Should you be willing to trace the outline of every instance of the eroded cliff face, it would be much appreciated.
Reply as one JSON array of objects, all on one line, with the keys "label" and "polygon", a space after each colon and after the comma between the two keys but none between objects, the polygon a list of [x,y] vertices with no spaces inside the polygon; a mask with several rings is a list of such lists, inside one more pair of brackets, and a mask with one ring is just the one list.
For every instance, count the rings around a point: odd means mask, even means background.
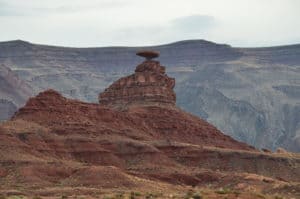
[{"label": "eroded cliff face", "polygon": [[158,61],[151,60],[147,60],[142,63],[136,67],[134,74],[122,78],[118,80],[106,89],[99,96],[99,100],[100,104],[113,106],[116,107],[122,107],[130,105],[138,105],[136,104],[145,105],[166,105],[175,106],[176,100],[176,96],[173,90],[175,83],[175,79],[168,77],[165,73],[165,67],[161,66]]},{"label": "eroded cliff face", "polygon": [[151,141],[152,139],[182,141],[199,145],[255,151],[255,149],[247,144],[241,143],[222,133],[218,129],[201,119],[187,113],[174,106],[160,106],[156,104],[148,104],[148,106],[141,105],[139,102],[133,103],[125,110],[116,110],[106,105],[93,104],[65,98],[55,90],[47,90],[28,100],[25,106],[19,109],[12,120],[24,120],[30,122],[34,122],[40,125],[49,127],[56,133],[61,134],[78,133],[83,135],[88,132],[97,134],[101,139],[101,136],[108,133],[112,136],[130,137],[138,139]]},{"label": "eroded cliff face", "polygon": [[[300,157],[296,154],[289,153],[283,150],[281,153],[261,152],[246,144],[235,140],[207,122],[182,110],[177,107],[174,90],[175,80],[165,75],[165,68],[160,65],[158,61],[147,60],[137,66],[134,74],[117,80],[100,95],[100,103],[88,103],[73,99],[69,99],[52,89],[42,92],[28,100],[24,107],[20,108],[12,119],[0,125],[0,191],[5,193],[10,190],[22,187],[24,194],[40,194],[42,190],[56,190],[69,188],[69,192],[94,189],[106,189],[110,191],[117,187],[119,191],[138,190],[158,190],[162,187],[169,189],[179,188],[183,190],[193,187],[206,187],[207,183],[217,188],[230,184],[231,188],[240,187],[243,183],[243,190],[256,189],[269,189],[271,193],[294,189],[299,183],[299,172]],[[47,196],[58,194],[53,192],[46,191]]]},{"label": "eroded cliff face", "polygon": [[[67,189],[73,191],[89,190],[95,188],[112,190],[117,186],[119,190],[158,190],[162,187],[180,187],[183,191],[191,186],[206,187],[207,183],[217,188],[225,186],[239,187],[242,183],[245,189],[252,188],[267,189],[271,192],[282,193],[286,190],[294,189],[299,181],[299,169],[300,159],[299,155],[285,152],[279,153],[261,152],[246,144],[239,142],[224,134],[207,122],[183,111],[175,106],[145,105],[138,103],[133,103],[125,109],[121,110],[113,108],[107,105],[92,104],[66,98],[56,91],[52,90],[47,90],[28,100],[25,106],[20,109],[11,120],[0,125],[0,191],[11,190],[22,187],[22,194],[42,194],[53,195],[58,194],[54,190]],[[40,190],[49,190],[44,192]]]},{"label": "eroded cliff face", "polygon": [[[266,48],[253,48],[249,49],[237,48],[202,40],[191,40],[165,45],[149,47],[117,47],[95,48],[68,48],[38,45],[22,41],[0,42],[0,62],[5,64],[13,72],[33,88],[35,94],[50,88],[57,90],[65,96],[88,102],[98,102],[98,94],[115,81],[122,77],[130,74],[141,60],[137,57],[132,55],[137,51],[143,49],[151,49],[161,52],[160,61],[162,65],[168,66],[167,71],[169,75],[176,78],[177,105],[190,112],[199,116],[215,125],[225,133],[259,148],[267,148],[275,150],[279,147],[294,151],[300,151],[299,139],[300,135],[299,111],[300,45],[296,45]],[[21,102],[25,103],[25,99]]]},{"label": "eroded cliff face", "polygon": [[33,95],[33,92],[31,88],[26,82],[21,79],[10,69],[4,65],[0,63],[0,121],[7,120],[17,111],[18,107],[22,106],[29,97]]},{"label": "eroded cliff face", "polygon": [[17,75],[7,66],[3,64],[0,63],[0,99],[6,99],[11,101],[17,105],[17,106],[24,105],[28,98],[33,95],[33,91],[31,87],[23,80]]},{"label": "eroded cliff face", "polygon": [[0,99],[0,121],[3,121],[8,119],[8,116],[13,116],[13,115],[18,109],[16,105],[12,102],[8,100],[4,99]]}]

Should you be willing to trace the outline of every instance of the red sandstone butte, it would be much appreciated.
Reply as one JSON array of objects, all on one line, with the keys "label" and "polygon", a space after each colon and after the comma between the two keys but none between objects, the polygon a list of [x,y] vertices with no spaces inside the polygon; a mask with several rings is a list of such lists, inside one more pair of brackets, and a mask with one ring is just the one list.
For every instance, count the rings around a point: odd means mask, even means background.
[{"label": "red sandstone butte", "polygon": [[[237,141],[222,133],[212,125],[197,117],[183,111],[175,105],[174,80],[165,74],[165,68],[156,61],[147,60],[137,66],[134,74],[120,79],[115,82],[100,95],[100,104],[93,104],[65,98],[59,93],[53,90],[47,90],[28,100],[25,106],[18,111],[10,121],[0,124],[0,191],[11,190],[22,187],[25,193],[34,194],[41,190],[73,187],[72,192],[82,188],[113,189],[117,187],[122,190],[152,189],[156,190],[162,186],[175,186],[180,185],[205,186],[209,183],[215,186],[221,186],[233,183],[245,182],[246,175],[258,176],[271,182],[277,179],[294,182],[299,182],[300,169],[299,171],[300,158],[286,153],[262,153],[248,145]],[[127,107],[122,110],[118,107]],[[255,177],[256,183],[260,183]]]},{"label": "red sandstone butte", "polygon": [[[122,107],[130,105],[152,105],[163,106],[161,105],[175,106],[176,100],[176,95],[173,89],[175,85],[175,79],[168,77],[165,73],[165,67],[160,65],[160,62],[148,59],[136,67],[134,74],[122,78],[118,80],[108,87],[104,92],[99,95],[99,103],[103,105],[108,105],[112,107]],[[141,54],[147,58],[154,57],[154,55],[159,55],[153,53],[153,56],[151,56],[151,52],[141,52]]]}]

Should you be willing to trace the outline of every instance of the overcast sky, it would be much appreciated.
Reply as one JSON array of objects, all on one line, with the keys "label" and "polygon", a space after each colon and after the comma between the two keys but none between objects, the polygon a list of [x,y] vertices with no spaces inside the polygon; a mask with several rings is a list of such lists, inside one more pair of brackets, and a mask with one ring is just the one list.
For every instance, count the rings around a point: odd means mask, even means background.
[{"label": "overcast sky", "polygon": [[101,46],[130,46],[163,44],[181,40],[194,39],[203,39],[242,47],[269,46],[300,43],[300,0],[147,0],[29,0],[0,0],[0,41],[20,39],[36,43],[55,45],[80,47]]}]

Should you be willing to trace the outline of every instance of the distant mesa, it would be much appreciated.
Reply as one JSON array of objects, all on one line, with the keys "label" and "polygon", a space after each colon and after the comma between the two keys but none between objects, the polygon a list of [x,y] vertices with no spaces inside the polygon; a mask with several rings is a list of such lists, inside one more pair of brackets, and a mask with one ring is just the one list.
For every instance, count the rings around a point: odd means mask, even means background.
[{"label": "distant mesa", "polygon": [[121,78],[108,87],[104,92],[99,95],[99,103],[103,105],[108,105],[116,108],[131,105],[162,105],[175,106],[176,101],[176,97],[175,93],[173,89],[175,85],[175,79],[168,77],[165,73],[165,67],[160,65],[160,62],[151,59],[159,56],[159,52],[149,51],[141,51],[136,54],[139,56],[145,57],[147,59],[137,66],[134,74]]},{"label": "distant mesa", "polygon": [[153,51],[140,51],[136,53],[136,55],[146,58],[146,60],[149,60],[159,57],[159,52]]}]

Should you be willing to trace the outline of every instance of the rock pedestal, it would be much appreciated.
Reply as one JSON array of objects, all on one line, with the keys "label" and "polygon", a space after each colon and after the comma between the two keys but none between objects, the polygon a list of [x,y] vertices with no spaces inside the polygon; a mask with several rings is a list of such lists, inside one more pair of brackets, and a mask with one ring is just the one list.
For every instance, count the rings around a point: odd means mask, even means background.
[{"label": "rock pedestal", "polygon": [[118,107],[118,106],[135,105],[168,105],[175,106],[176,100],[176,96],[173,90],[175,83],[175,79],[168,77],[165,73],[165,67],[160,65],[161,64],[157,61],[151,59],[159,56],[158,52],[147,51],[137,52],[137,55],[147,58],[144,62],[137,66],[134,74],[122,78],[118,80],[108,87],[104,92],[99,95],[99,103],[103,105],[113,106]]}]

